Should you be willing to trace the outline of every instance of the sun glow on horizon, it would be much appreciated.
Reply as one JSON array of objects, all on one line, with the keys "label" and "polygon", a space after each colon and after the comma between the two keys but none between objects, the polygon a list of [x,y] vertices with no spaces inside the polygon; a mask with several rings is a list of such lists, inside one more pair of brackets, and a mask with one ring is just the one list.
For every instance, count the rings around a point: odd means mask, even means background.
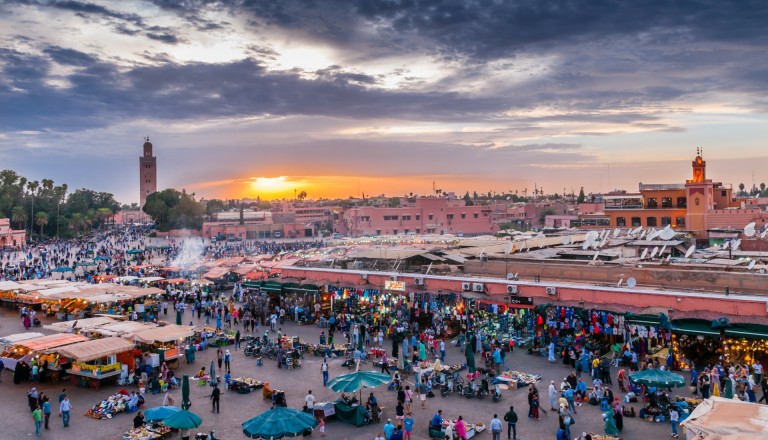
[{"label": "sun glow on horizon", "polygon": [[259,193],[270,194],[277,194],[286,192],[292,189],[295,184],[291,182],[284,176],[279,176],[277,177],[256,177],[251,182],[251,186],[253,190]]}]

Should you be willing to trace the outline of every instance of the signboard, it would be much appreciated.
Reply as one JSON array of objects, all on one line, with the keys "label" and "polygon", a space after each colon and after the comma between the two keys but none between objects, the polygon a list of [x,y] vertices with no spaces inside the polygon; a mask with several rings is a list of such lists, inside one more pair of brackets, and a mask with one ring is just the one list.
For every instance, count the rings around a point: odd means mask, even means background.
[{"label": "signboard", "polygon": [[384,290],[399,291],[405,291],[406,289],[406,285],[404,281],[396,281],[388,280],[384,282]]},{"label": "signboard", "polygon": [[511,296],[507,298],[507,303],[511,306],[533,306],[534,302],[532,297],[525,297]]}]

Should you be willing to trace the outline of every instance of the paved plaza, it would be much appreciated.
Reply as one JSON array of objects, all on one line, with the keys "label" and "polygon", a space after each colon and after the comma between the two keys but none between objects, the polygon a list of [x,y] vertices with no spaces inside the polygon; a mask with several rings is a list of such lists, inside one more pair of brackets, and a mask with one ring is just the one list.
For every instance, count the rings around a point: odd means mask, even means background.
[{"label": "paved plaza", "polygon": [[[559,384],[570,370],[560,363],[549,364],[544,357],[528,355],[522,349],[506,356],[507,368],[542,375],[538,388],[542,397],[541,419],[537,421],[526,418],[528,409],[526,388],[505,390],[501,402],[495,403],[488,397],[482,400],[466,399],[455,394],[442,398],[438,392],[435,397],[427,400],[427,409],[421,409],[414,403],[413,414],[415,420],[414,439],[426,439],[428,421],[439,408],[444,416],[454,418],[461,414],[468,422],[479,422],[488,425],[495,412],[501,418],[512,404],[520,418],[517,428],[518,438],[524,440],[555,439],[558,420],[556,413],[548,411],[547,388],[551,379]],[[55,402],[61,388],[66,387],[73,406],[71,426],[65,430],[54,406],[49,430],[43,432],[42,439],[120,439],[132,426],[133,414],[121,413],[111,419],[95,420],[83,415],[86,410],[120,388],[113,385],[97,390],[78,388],[68,383],[37,385]],[[234,351],[234,346],[228,346],[233,353],[232,377],[245,376],[268,382],[273,388],[286,391],[288,406],[301,409],[307,391],[311,389],[318,401],[332,401],[338,396],[332,391],[322,386],[321,364],[322,358],[307,354],[300,369],[294,370],[277,369],[274,361],[265,360],[263,367],[257,367],[255,359]],[[261,392],[242,394],[223,391],[220,414],[212,414],[209,398],[210,388],[200,386],[192,379],[191,399],[193,404],[191,409],[204,419],[199,431],[215,430],[221,440],[244,439],[240,424],[270,408],[270,404],[262,399]],[[3,415],[3,431],[0,438],[15,439],[34,436],[34,424],[27,405],[26,393],[31,385],[27,383],[13,385],[11,371],[5,371],[2,378],[0,408]],[[373,390],[381,405],[385,407],[384,422],[359,428],[331,419],[326,422],[326,439],[372,440],[388,417],[394,418],[397,394],[383,386]],[[669,437],[671,431],[669,425],[641,421],[636,418],[625,418],[622,439],[641,440]],[[574,436],[583,432],[604,433],[599,407],[579,406],[572,430]],[[197,353],[196,363],[188,365],[181,359],[177,375],[194,375],[201,366],[208,368],[215,355],[215,348]],[[310,343],[317,343],[321,329],[315,326],[298,326],[287,321],[282,327],[284,334],[298,336]],[[16,313],[4,308],[0,317],[0,336],[25,331]],[[462,352],[449,344],[445,361],[450,364],[464,362]],[[341,366],[341,358],[330,361],[330,378],[351,371]],[[146,394],[146,408],[162,404],[163,394]],[[179,388],[171,393],[177,404],[181,401],[181,392]],[[187,311],[183,322],[199,323]],[[492,438],[487,431],[479,434],[478,438]],[[679,388],[678,392],[688,394],[687,388]],[[320,438],[319,433],[313,433],[312,438]],[[391,347],[391,342],[385,341],[385,347]],[[640,404],[634,404],[636,412]]]}]

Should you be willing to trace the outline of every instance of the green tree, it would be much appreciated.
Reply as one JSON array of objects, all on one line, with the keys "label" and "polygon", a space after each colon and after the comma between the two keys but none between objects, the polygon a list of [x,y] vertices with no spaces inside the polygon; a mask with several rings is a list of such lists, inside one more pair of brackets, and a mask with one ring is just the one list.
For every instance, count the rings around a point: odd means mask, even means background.
[{"label": "green tree", "polygon": [[217,199],[207,200],[205,211],[206,215],[210,216],[217,213],[222,211],[225,209],[225,205],[223,201]]},{"label": "green tree", "polygon": [[[27,188],[30,194],[31,198],[31,218],[34,218],[34,208],[35,196],[38,189],[40,185],[38,181],[29,181],[27,184]],[[33,231],[32,224],[30,226],[30,235]]]},{"label": "green tree", "polygon": [[739,190],[739,195],[744,195],[745,193],[745,185],[744,183],[740,183],[738,186]]},{"label": "green tree", "polygon": [[398,197],[392,197],[388,199],[387,206],[392,208],[399,207],[400,205],[400,198]]},{"label": "green tree", "polygon": [[12,209],[11,220],[16,224],[18,229],[24,229],[28,218],[26,210],[23,206],[17,206]]},{"label": "green tree", "polygon": [[764,183],[760,183],[760,191],[762,197],[766,196],[766,183],[762,182]]},{"label": "green tree", "polygon": [[586,198],[583,186],[582,188],[581,186],[578,196],[577,201],[578,204],[584,203],[586,199]]},{"label": "green tree", "polygon": [[48,214],[45,212],[40,211],[36,214],[35,218],[35,222],[40,229],[40,236],[43,236],[43,228],[47,225],[49,221]]},{"label": "green tree", "polygon": [[173,229],[199,229],[202,225],[202,217],[204,210],[202,206],[188,195],[180,192],[174,189],[168,189],[163,191],[154,193],[149,195],[143,209],[154,221],[158,230],[164,232]]},{"label": "green tree", "polygon": [[82,232],[85,228],[87,224],[86,221],[85,214],[77,212],[71,215],[69,219],[69,226],[76,234]]},{"label": "green tree", "polygon": [[474,203],[471,198],[468,191],[467,191],[464,196],[463,198],[465,203],[465,206],[474,206]]},{"label": "green tree", "polygon": [[105,207],[101,207],[96,210],[96,215],[99,225],[101,226],[105,225],[114,214],[110,208]]},{"label": "green tree", "polygon": [[307,193],[306,191],[302,191],[298,193],[297,198],[298,200],[302,201],[306,199],[307,197]]}]

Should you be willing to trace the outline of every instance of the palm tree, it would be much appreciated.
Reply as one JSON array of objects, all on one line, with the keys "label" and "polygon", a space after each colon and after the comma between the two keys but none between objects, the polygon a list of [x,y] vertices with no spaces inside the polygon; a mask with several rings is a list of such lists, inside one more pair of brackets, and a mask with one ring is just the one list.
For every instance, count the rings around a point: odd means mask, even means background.
[{"label": "palm tree", "polygon": [[35,218],[35,223],[39,226],[40,230],[40,235],[43,236],[43,228],[47,225],[49,221],[48,214],[44,212],[40,211],[42,212],[38,212]]},{"label": "palm tree", "polygon": [[11,216],[12,221],[22,228],[26,225],[26,222],[28,218],[25,208],[21,206],[15,206],[12,211],[12,218]]},{"label": "palm tree", "polygon": [[[37,191],[40,185],[38,181],[31,181],[27,183],[27,188],[29,191],[31,195],[31,217],[29,218],[34,218],[34,206],[35,194]],[[33,226],[34,225],[30,224],[30,235],[33,231]]]},{"label": "palm tree", "polygon": [[69,227],[75,231],[76,233],[80,231],[85,227],[86,223],[84,215],[81,213],[74,213],[69,220]]},{"label": "palm tree", "polygon": [[59,234],[60,212],[60,204],[63,200],[66,194],[68,188],[67,184],[63,184],[60,186],[56,186],[53,190],[54,196],[56,200],[57,209],[56,220],[56,237],[58,238]]},{"label": "palm tree", "polygon": [[112,210],[108,208],[104,207],[98,209],[96,214],[100,225],[103,225],[113,214]]}]

